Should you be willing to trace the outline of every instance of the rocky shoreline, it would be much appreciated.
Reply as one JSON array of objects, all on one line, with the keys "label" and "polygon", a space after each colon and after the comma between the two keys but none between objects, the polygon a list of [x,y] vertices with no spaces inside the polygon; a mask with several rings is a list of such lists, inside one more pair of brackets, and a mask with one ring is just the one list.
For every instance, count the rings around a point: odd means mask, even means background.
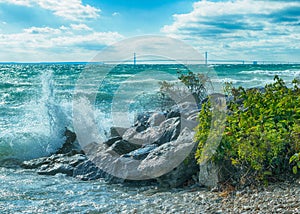
[{"label": "rocky shoreline", "polygon": [[133,126],[128,128],[112,127],[108,138],[105,142],[99,143],[93,142],[83,146],[79,144],[76,138],[76,134],[68,129],[65,130],[65,143],[57,152],[49,157],[44,157],[23,162],[20,166],[26,169],[34,169],[38,174],[45,175],[55,175],[59,173],[78,178],[82,180],[93,180],[102,178],[110,182],[136,182],[137,184],[147,182],[156,182],[159,186],[172,188],[181,186],[198,175],[199,168],[194,157],[194,151],[197,147],[193,141],[194,132],[193,129],[197,124],[196,119],[199,107],[195,104],[186,102],[175,106],[169,112],[148,112],[139,114]]},{"label": "rocky shoreline", "polygon": [[[40,175],[50,175],[63,174],[77,178],[84,181],[102,179],[108,182],[130,184],[138,186],[149,185],[157,186],[158,190],[172,191],[172,197],[157,199],[158,192],[152,192],[149,196],[149,200],[155,196],[155,204],[161,204],[159,210],[163,213],[300,213],[300,178],[283,182],[272,183],[267,187],[260,186],[256,187],[247,187],[241,190],[237,190],[230,186],[217,188],[221,179],[217,166],[209,164],[199,167],[194,158],[195,145],[191,143],[192,130],[196,126],[197,106],[190,103],[184,103],[178,107],[166,113],[160,112],[144,113],[138,116],[134,125],[128,128],[112,127],[108,140],[101,144],[93,142],[82,149],[76,140],[76,134],[66,128],[65,134],[65,144],[52,156],[22,162],[21,167],[34,170]],[[113,161],[132,163],[136,161],[147,170],[155,175],[159,173],[160,166],[155,164],[159,163],[163,165],[163,169],[167,169],[171,154],[174,158],[181,154],[175,152],[174,148],[184,145],[181,149],[188,148],[189,154],[176,167],[158,176],[150,176],[146,179],[136,180],[126,179],[126,176],[122,177],[113,176],[115,172],[110,173],[97,165],[100,156],[95,155],[103,151],[117,158]],[[146,213],[143,207],[137,207],[132,213]],[[128,171],[132,173],[141,173],[142,171]],[[120,169],[131,170],[124,167]],[[147,163],[151,163],[150,169]],[[187,203],[189,208],[187,212]]]}]

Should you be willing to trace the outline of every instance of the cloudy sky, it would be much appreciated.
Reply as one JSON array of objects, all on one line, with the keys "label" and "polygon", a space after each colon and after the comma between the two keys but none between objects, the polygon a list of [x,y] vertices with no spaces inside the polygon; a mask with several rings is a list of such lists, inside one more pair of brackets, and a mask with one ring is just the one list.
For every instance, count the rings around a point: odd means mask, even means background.
[{"label": "cloudy sky", "polygon": [[88,61],[103,48],[127,38],[146,35],[163,35],[179,39],[194,47],[201,53],[208,51],[210,59],[228,60],[233,59],[248,60],[300,62],[300,0],[208,0],[204,1],[182,0],[73,0],[0,0],[0,61],[28,62],[39,61]]}]

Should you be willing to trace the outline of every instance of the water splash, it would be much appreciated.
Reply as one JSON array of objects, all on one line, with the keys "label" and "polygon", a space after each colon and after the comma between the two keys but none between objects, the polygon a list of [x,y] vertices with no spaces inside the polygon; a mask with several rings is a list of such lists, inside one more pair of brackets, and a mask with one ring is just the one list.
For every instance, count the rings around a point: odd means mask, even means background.
[{"label": "water splash", "polygon": [[33,91],[34,96],[25,98],[30,99],[25,103],[19,105],[16,112],[16,106],[9,105],[5,106],[7,112],[15,110],[16,117],[11,117],[10,115],[6,115],[7,119],[6,129],[1,129],[0,136],[0,159],[13,158],[24,160],[48,155],[52,153],[61,146],[64,141],[63,132],[66,126],[70,126],[70,105],[67,103],[58,103],[55,99],[55,93],[54,76],[53,71],[46,71],[44,70],[38,77],[41,84],[37,86],[33,84],[29,89]]}]

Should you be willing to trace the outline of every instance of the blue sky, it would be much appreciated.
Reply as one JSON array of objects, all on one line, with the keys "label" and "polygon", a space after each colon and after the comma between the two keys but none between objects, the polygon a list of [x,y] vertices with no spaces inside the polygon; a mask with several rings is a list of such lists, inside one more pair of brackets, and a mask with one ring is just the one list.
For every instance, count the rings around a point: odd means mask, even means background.
[{"label": "blue sky", "polygon": [[179,39],[194,47],[201,53],[208,51],[210,58],[221,59],[262,60],[300,62],[300,0],[230,0],[208,0],[204,1],[182,0],[101,0],[97,1],[89,0],[0,0],[0,61],[30,62],[39,61],[89,61],[103,48],[127,38],[146,35],[161,35]]}]

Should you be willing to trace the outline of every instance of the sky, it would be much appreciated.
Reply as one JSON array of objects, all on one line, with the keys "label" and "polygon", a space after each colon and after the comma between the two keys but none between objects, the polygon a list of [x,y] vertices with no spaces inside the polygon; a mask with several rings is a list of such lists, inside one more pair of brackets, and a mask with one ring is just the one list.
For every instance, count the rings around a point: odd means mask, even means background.
[{"label": "sky", "polygon": [[0,0],[0,62],[30,62],[75,61],[89,61],[104,48],[123,40],[137,36],[152,35],[166,36],[180,40],[195,48],[199,53],[203,54],[207,51],[210,59],[228,60],[271,61],[300,62],[300,0],[204,0],[200,1],[188,0],[44,0]]}]

